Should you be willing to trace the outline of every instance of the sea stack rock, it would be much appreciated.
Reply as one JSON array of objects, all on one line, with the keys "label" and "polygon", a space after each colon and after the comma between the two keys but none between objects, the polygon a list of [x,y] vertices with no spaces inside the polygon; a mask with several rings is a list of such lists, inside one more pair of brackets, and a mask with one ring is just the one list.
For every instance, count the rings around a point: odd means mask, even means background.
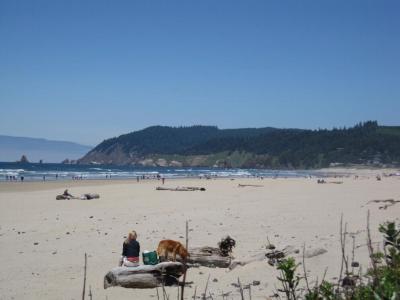
[{"label": "sea stack rock", "polygon": [[21,163],[29,163],[29,160],[28,160],[26,155],[22,155],[20,160],[18,161]]}]

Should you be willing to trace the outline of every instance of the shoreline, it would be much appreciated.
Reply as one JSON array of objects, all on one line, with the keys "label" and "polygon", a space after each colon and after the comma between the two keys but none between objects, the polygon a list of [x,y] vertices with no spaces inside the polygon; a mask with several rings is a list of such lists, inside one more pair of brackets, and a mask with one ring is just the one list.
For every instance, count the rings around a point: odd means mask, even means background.
[{"label": "shoreline", "polygon": [[[22,192],[48,190],[73,187],[79,187],[124,184],[139,184],[159,182],[161,185],[161,179],[151,178],[139,179],[132,177],[119,177],[115,176],[114,178],[105,179],[95,178],[72,179],[70,178],[48,179],[44,181],[39,179],[36,180],[26,179],[22,182],[20,180],[12,181],[0,180],[0,193],[7,192]],[[211,180],[256,180],[259,182],[263,180],[275,179],[294,179],[339,178],[349,178],[356,175],[365,178],[374,177],[377,175],[384,177],[390,174],[400,173],[400,169],[388,168],[378,168],[374,169],[368,168],[334,168],[316,169],[311,171],[316,173],[311,175],[283,176],[285,175],[271,176],[257,176],[253,175],[233,176],[213,176],[209,178],[203,177],[200,178],[198,175],[173,177],[165,177],[166,182],[187,181],[206,182]],[[270,170],[278,172],[286,170]],[[400,179],[400,176],[393,177]]]}]

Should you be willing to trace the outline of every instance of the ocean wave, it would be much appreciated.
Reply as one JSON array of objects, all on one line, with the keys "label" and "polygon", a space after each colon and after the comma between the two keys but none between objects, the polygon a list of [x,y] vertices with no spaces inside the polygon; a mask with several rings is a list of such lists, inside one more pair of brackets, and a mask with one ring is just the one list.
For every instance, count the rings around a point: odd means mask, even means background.
[{"label": "ocean wave", "polygon": [[24,173],[26,171],[23,169],[0,169],[0,176],[19,176],[19,175]]},{"label": "ocean wave", "polygon": [[[315,171],[301,170],[295,171],[291,170],[249,169],[230,169],[208,168],[203,167],[199,168],[186,168],[182,167],[176,168],[148,167],[137,167],[129,166],[123,167],[119,166],[115,168],[111,166],[103,167],[84,166],[78,165],[30,164],[24,169],[20,168],[18,164],[0,163],[0,181],[6,180],[6,176],[15,176],[17,177],[24,176],[26,180],[43,180],[43,175],[48,180],[54,180],[58,179],[65,180],[71,179],[74,177],[81,177],[85,179],[104,179],[108,178],[117,179],[135,179],[138,177],[155,178],[159,176],[166,178],[174,178],[213,177],[223,178],[258,177],[270,178],[279,177],[301,177],[319,174]],[[9,168],[10,164],[16,168]]]},{"label": "ocean wave", "polygon": [[18,173],[23,172],[26,170],[24,169],[0,169],[0,172],[9,172],[7,171],[20,172]]}]

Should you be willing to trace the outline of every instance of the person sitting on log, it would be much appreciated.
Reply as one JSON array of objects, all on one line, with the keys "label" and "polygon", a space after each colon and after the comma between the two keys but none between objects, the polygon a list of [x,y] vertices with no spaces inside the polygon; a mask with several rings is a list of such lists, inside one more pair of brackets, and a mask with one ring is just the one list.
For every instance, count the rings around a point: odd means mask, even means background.
[{"label": "person sitting on log", "polygon": [[134,231],[130,231],[127,238],[124,242],[123,245],[122,256],[120,260],[120,266],[135,267],[139,266],[139,261],[140,245],[138,241],[137,240],[137,233]]}]

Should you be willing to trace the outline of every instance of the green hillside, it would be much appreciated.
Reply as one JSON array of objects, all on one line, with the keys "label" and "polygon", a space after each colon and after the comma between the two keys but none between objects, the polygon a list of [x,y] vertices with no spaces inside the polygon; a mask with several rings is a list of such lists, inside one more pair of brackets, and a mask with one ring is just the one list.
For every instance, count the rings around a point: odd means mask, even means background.
[{"label": "green hillside", "polygon": [[104,163],[127,164],[141,164],[195,166],[250,167],[265,168],[315,168],[326,167],[333,163],[350,164],[398,164],[400,160],[400,126],[379,126],[375,121],[367,121],[350,128],[314,130],[263,128],[229,129],[222,130],[212,126],[173,127],[155,126],[106,140],[98,145],[82,159],[80,163],[89,163],[94,161]]}]

